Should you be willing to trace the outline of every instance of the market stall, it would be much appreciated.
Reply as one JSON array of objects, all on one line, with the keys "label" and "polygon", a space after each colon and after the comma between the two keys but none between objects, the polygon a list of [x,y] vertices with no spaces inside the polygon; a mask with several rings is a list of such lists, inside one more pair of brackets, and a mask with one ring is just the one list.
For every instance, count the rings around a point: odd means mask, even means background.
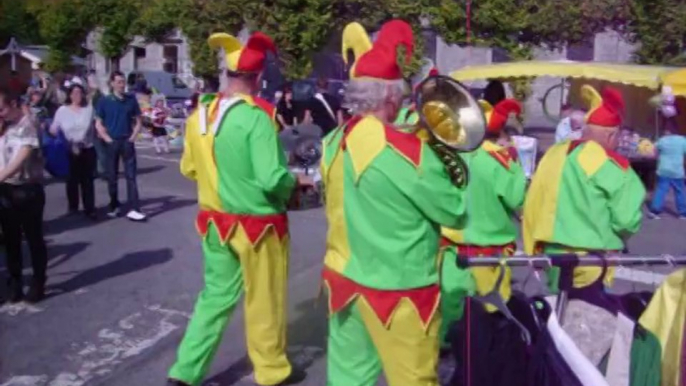
[{"label": "market stall", "polygon": [[[497,79],[503,81],[511,81],[517,79],[547,77],[560,78],[563,87],[568,87],[568,102],[576,106],[585,106],[581,99],[580,91],[582,84],[589,84],[597,88],[610,84],[621,91],[625,99],[626,107],[623,136],[625,154],[631,159],[632,165],[642,178],[648,188],[652,188],[654,179],[655,161],[651,154],[646,153],[650,148],[649,143],[657,138],[660,124],[655,107],[650,103],[650,99],[658,93],[666,76],[676,70],[670,67],[561,61],[526,61],[478,66],[470,66],[454,72],[450,75],[458,81],[465,82]],[[686,94],[686,82],[683,89]],[[566,102],[560,99],[560,104]]]}]

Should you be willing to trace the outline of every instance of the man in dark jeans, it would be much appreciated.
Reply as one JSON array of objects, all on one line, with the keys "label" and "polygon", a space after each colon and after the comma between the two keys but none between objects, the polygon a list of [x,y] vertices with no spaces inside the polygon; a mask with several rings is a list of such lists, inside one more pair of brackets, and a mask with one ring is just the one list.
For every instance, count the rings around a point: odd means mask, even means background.
[{"label": "man in dark jeans", "polygon": [[129,210],[127,217],[133,221],[143,221],[147,218],[140,210],[137,184],[136,179],[136,162],[135,141],[141,127],[141,110],[135,97],[125,94],[126,81],[123,73],[116,71],[110,75],[110,85],[113,92],[109,95],[101,97],[96,108],[96,126],[99,135],[105,143],[106,153],[106,166],[110,196],[109,217],[117,217],[120,213],[120,204],[118,198],[118,169],[120,157],[123,160],[127,185],[127,195]]}]

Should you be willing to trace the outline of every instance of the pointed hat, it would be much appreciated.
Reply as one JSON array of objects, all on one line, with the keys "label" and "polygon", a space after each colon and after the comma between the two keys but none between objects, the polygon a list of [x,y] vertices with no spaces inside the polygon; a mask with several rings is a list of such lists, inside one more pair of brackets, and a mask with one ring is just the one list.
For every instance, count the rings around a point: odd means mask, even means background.
[{"label": "pointed hat", "polygon": [[404,21],[395,19],[388,22],[383,25],[376,40],[373,44],[363,26],[356,22],[348,24],[343,31],[342,53],[345,62],[348,63],[347,57],[349,49],[353,51],[355,61],[350,70],[350,79],[368,78],[382,80],[398,80],[403,78],[402,69],[397,60],[397,50],[399,46],[405,46],[405,63],[409,63],[413,54],[414,44],[414,38],[411,26]]},{"label": "pointed hat", "polygon": [[249,39],[244,47],[237,38],[231,35],[224,33],[216,33],[211,35],[208,40],[210,47],[214,49],[223,49],[227,68],[230,71],[244,73],[260,73],[264,67],[267,52],[275,53],[276,49],[275,45],[271,38],[261,32],[254,32]]}]

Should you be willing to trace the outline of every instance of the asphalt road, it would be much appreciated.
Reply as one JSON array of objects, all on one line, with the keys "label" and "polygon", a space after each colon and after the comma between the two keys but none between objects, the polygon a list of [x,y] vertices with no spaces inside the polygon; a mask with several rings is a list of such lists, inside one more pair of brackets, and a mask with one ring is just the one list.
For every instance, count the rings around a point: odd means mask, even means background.
[{"label": "asphalt road", "polygon": [[[48,298],[37,305],[5,305],[0,308],[0,386],[78,386],[82,385],[137,386],[163,385],[202,283],[202,258],[199,239],[192,224],[196,210],[195,187],[178,174],[178,154],[157,156],[149,149],[139,149],[139,188],[145,211],[151,216],[147,223],[132,223],[125,219],[105,220],[93,223],[80,218],[66,218],[66,198],[63,184],[55,182],[47,185],[46,232],[50,256],[49,269]],[[326,228],[322,209],[290,213],[292,245],[289,290],[289,354],[296,365],[307,368],[310,377],[301,385],[320,386],[325,385],[326,306],[317,299]],[[205,385],[250,385],[250,367],[245,355],[243,313],[239,307],[228,327]],[[686,223],[669,217],[659,221],[646,222],[641,233],[630,241],[631,253],[686,253],[683,230]],[[660,268],[654,274],[638,270],[622,270],[619,277],[635,281],[619,280],[615,289],[621,292],[651,286],[672,268]],[[97,204],[103,206],[107,204],[106,184],[100,181],[97,185]],[[120,186],[121,198],[126,194],[123,179]],[[528,283],[528,289],[541,287],[534,281]],[[0,266],[0,276],[4,276],[4,261]],[[516,276],[520,279],[525,275],[520,271]]]}]

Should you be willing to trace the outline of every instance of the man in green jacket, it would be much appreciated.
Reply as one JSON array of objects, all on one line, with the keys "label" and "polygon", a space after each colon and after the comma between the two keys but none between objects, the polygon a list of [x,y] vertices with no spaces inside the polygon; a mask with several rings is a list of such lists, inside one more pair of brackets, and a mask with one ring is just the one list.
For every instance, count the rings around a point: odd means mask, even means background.
[{"label": "man in green jacket", "polygon": [[[464,271],[456,266],[457,256],[471,257],[484,256],[512,256],[516,250],[517,229],[515,219],[524,202],[526,187],[526,178],[514,148],[499,145],[502,139],[509,113],[521,114],[520,103],[511,99],[505,99],[492,108],[486,101],[481,101],[488,125],[485,139],[480,148],[463,156],[465,162],[469,165],[470,179],[467,189],[467,213],[468,221],[465,229],[442,228],[443,261],[442,270],[442,306],[444,321],[441,336],[444,338],[450,323],[461,318],[465,297],[474,291],[474,284],[479,294],[483,295],[493,290],[498,277],[502,268],[473,268]],[[506,269],[499,291],[505,301],[511,296],[510,280],[510,270]]]},{"label": "man in green jacket", "polygon": [[[590,104],[582,139],[558,143],[550,148],[540,162],[529,189],[524,207],[523,235],[526,254],[544,253],[548,254],[602,252],[617,252],[623,249],[628,238],[639,230],[642,220],[642,207],[645,197],[645,189],[640,179],[632,169],[627,159],[615,152],[617,146],[624,105],[621,93],[613,88],[604,88],[602,96],[590,86],[583,86],[582,93]],[[586,287],[599,279],[603,269],[596,267],[581,267],[574,270],[573,283],[575,287]],[[556,293],[559,274],[557,269],[551,269],[548,275],[550,289]],[[606,284],[611,284],[613,273],[609,269],[605,279]]]},{"label": "man in green jacket", "polygon": [[390,386],[437,386],[438,330],[440,326],[438,252],[441,225],[457,228],[464,222],[465,204],[464,191],[453,184],[445,166],[431,148],[414,134],[401,132],[391,124],[396,118],[404,93],[402,73],[397,61],[396,46],[403,44],[410,60],[413,44],[412,29],[407,23],[394,19],[383,26],[373,47],[361,25],[352,22],[344,31],[343,44],[354,51],[357,59],[351,70],[351,80],[346,92],[346,102],[353,109],[354,117],[325,138],[322,171],[326,197],[326,210],[329,227],[323,277],[328,292],[330,315],[327,357],[328,386],[373,386],[383,369]]},{"label": "man in green jacket", "polygon": [[253,365],[255,382],[260,385],[287,385],[303,381],[305,372],[294,370],[286,356],[286,303],[289,239],[286,204],[296,183],[312,184],[307,178],[297,178],[288,171],[284,153],[277,136],[277,128],[264,101],[253,96],[258,89],[259,77],[264,65],[265,53],[275,49],[270,37],[256,31],[243,47],[235,37],[223,33],[213,34],[209,40],[210,46],[224,49],[227,71],[227,85],[219,94],[201,96],[199,107],[188,120],[181,169],[182,174],[197,183],[200,210],[196,219],[196,226],[202,238],[205,272],[205,287],[198,298],[192,319],[179,349],[177,361],[170,370],[168,386],[199,385],[207,371],[221,340],[225,326],[245,290],[245,324],[248,355]]}]

